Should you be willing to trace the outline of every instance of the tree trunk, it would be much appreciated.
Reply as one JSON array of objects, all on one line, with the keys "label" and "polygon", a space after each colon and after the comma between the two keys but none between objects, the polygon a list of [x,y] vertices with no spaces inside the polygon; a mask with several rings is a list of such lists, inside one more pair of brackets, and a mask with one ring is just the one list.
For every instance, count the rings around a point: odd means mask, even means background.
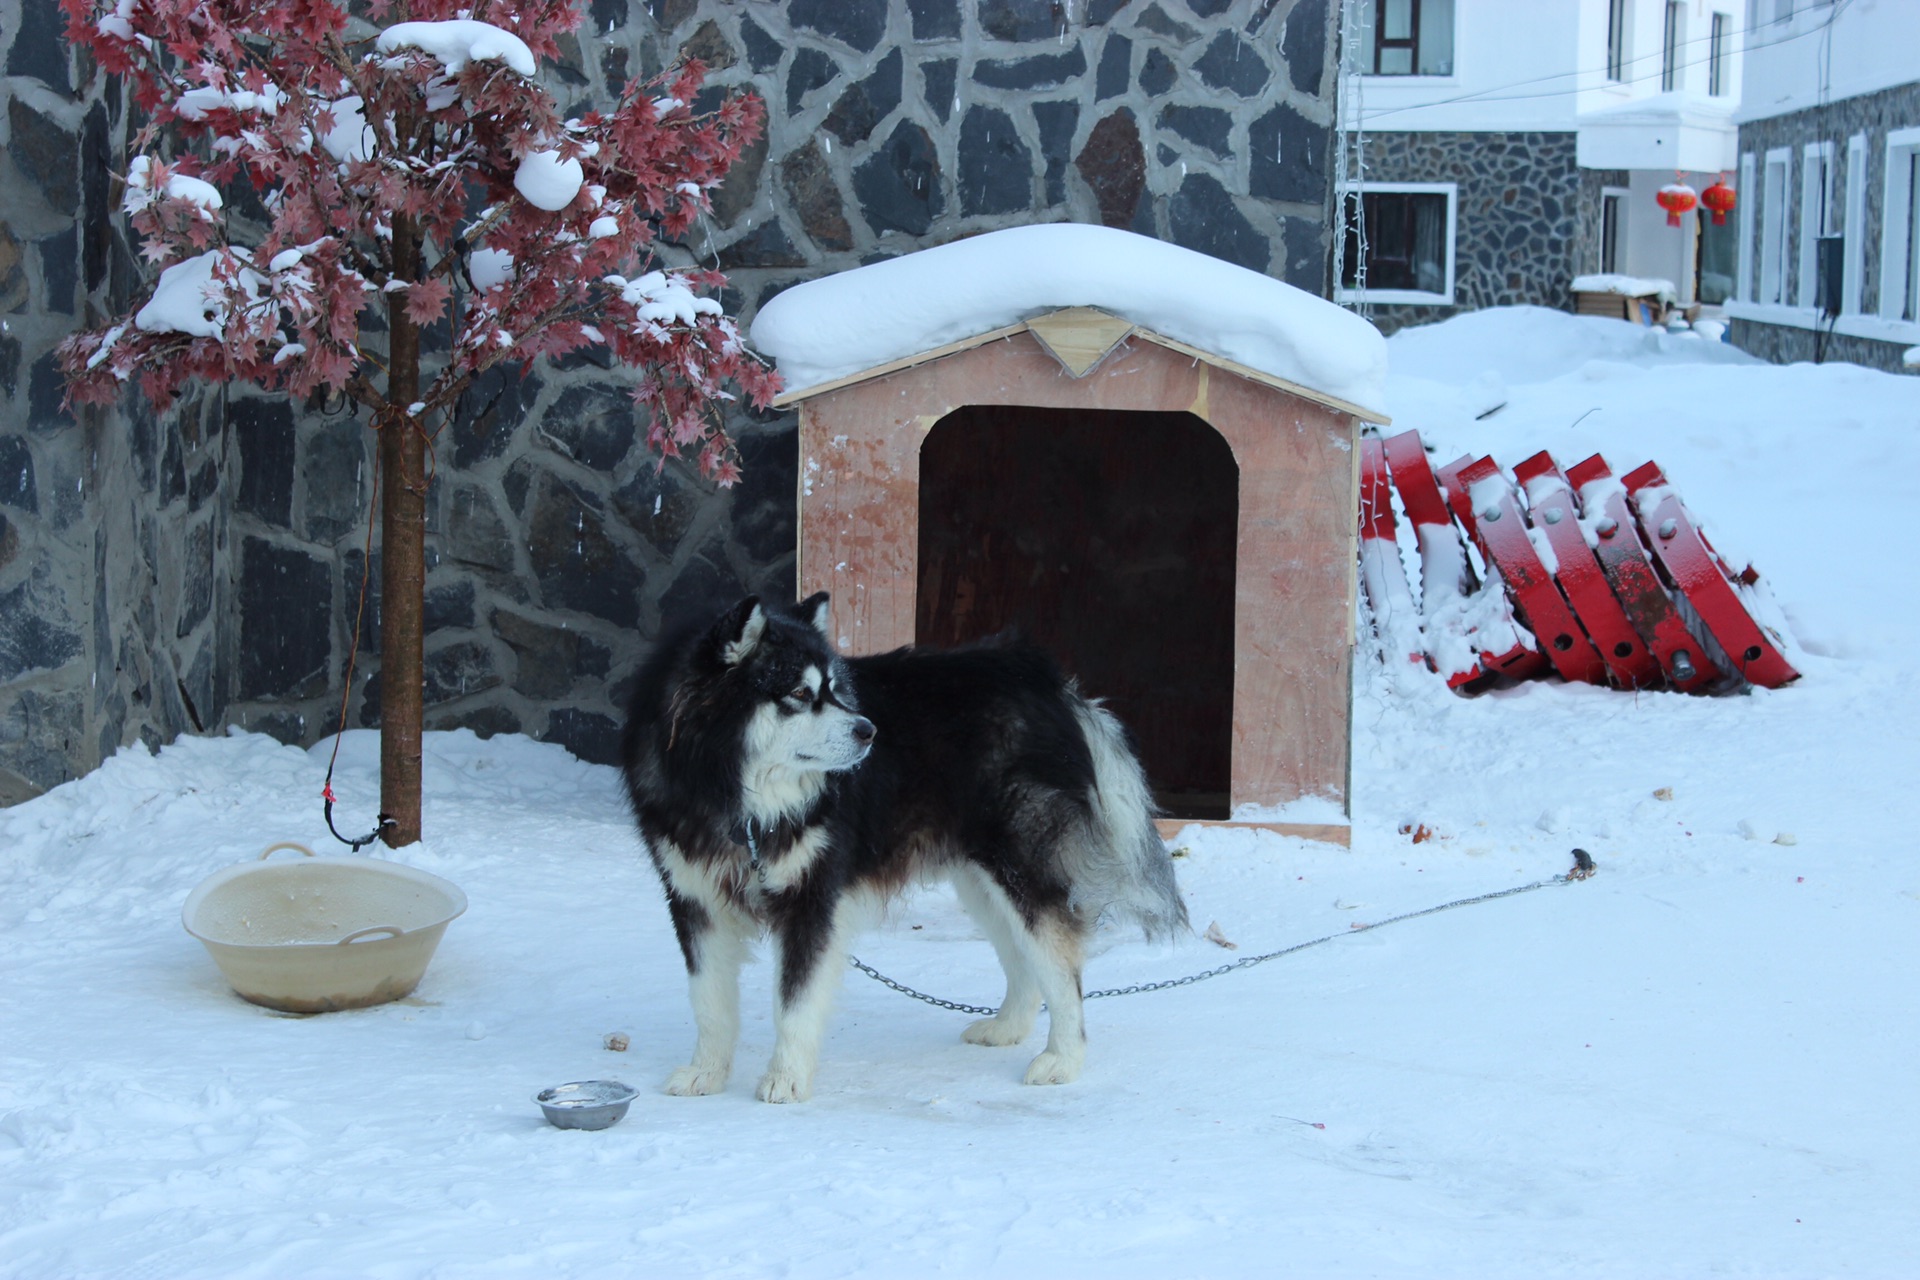
[{"label": "tree trunk", "polygon": [[[381,606],[381,804],[383,817],[393,819],[381,829],[386,844],[395,848],[418,842],[421,832],[421,777],[424,685],[423,640],[425,557],[426,442],[422,427],[409,407],[418,400],[420,384],[419,328],[405,313],[405,292],[389,294],[388,410],[379,425],[382,494],[381,529],[382,569]],[[395,278],[418,280],[421,258],[418,228],[411,219],[395,218],[393,245]]]}]

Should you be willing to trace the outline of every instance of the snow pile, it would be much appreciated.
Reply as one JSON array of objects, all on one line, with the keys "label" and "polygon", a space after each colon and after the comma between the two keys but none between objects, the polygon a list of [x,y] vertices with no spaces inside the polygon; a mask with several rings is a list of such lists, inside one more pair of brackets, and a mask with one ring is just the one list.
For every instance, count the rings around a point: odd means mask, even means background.
[{"label": "snow pile", "polygon": [[357,95],[349,95],[331,103],[330,108],[334,123],[320,139],[322,147],[338,161],[343,164],[370,159],[376,140],[364,117],[364,101]]},{"label": "snow pile", "polygon": [[[1468,560],[1462,543],[1451,526],[1424,525],[1412,527],[1422,593],[1421,609],[1426,618],[1423,641],[1440,675],[1447,676],[1478,671],[1480,652],[1504,655],[1518,648],[1535,650],[1539,647],[1533,633],[1515,622],[1498,569],[1484,566],[1479,589],[1464,593],[1460,587]],[[1396,643],[1396,651],[1405,646],[1404,638]],[[1396,629],[1405,620],[1395,619]],[[1410,557],[1403,551],[1402,564]]]},{"label": "snow pile", "polygon": [[450,77],[460,74],[471,61],[500,61],[522,76],[531,79],[537,72],[536,60],[525,42],[506,30],[476,20],[460,19],[434,22],[402,22],[382,31],[375,45],[380,52],[390,54],[402,50],[419,50],[438,60]]},{"label": "snow pile", "polygon": [[1677,300],[1677,292],[1673,282],[1660,278],[1637,277],[1614,273],[1575,276],[1570,287],[1575,292],[1601,292],[1633,297],[1658,296],[1662,301],[1671,303]]},{"label": "snow pile", "polygon": [[789,394],[1064,307],[1089,306],[1112,312],[1155,332],[1349,403],[1377,411],[1387,370],[1385,342],[1371,324],[1351,313],[1277,280],[1172,244],[1110,228],[1076,224],[1052,224],[1003,230],[898,257],[796,286],[766,303],[750,329],[753,345],[776,360]]},{"label": "snow pile", "polygon": [[174,101],[174,109],[182,118],[198,121],[214,110],[225,109],[243,113],[258,112],[268,115],[276,114],[286,96],[270,84],[258,91],[222,89],[206,86],[183,92]]},{"label": "snow pile", "polygon": [[623,300],[635,307],[639,321],[661,325],[693,325],[700,315],[719,315],[723,311],[717,300],[695,294],[680,277],[654,270],[632,280],[616,275],[605,276],[606,281],[620,291]]},{"label": "snow pile", "polygon": [[117,0],[114,11],[100,16],[96,23],[97,29],[104,34],[125,40],[132,40],[136,38],[136,33],[131,21],[136,0]]},{"label": "snow pile", "polygon": [[[1920,769],[1920,678],[1909,657],[1920,599],[1872,548],[1906,546],[1907,479],[1920,467],[1920,380],[1840,365],[1775,367],[1645,337],[1625,323],[1502,311],[1396,335],[1388,408],[1451,456],[1606,453],[1618,471],[1654,457],[1721,548],[1751,555],[1789,611],[1800,683],[1736,698],[1623,693],[1549,680],[1469,699],[1404,660],[1355,662],[1352,851],[1241,830],[1190,828],[1177,837],[1179,882],[1199,937],[1156,947],[1125,937],[1089,962],[1089,989],[1182,977],[1330,934],[1336,941],[1194,985],[1091,1002],[1086,1077],[1058,1090],[1018,1083],[1031,1051],[961,1044],[966,1021],[848,973],[810,1104],[774,1109],[751,1096],[771,1046],[772,965],[747,967],[739,1061],[725,1094],[682,1100],[658,1092],[694,1040],[681,957],[612,770],[518,736],[427,735],[423,844],[386,855],[455,881],[469,896],[414,998],[362,1011],[295,1019],[240,1003],[181,924],[180,905],[200,879],[288,837],[332,853],[318,801],[330,743],[306,753],[248,733],[125,750],[91,775],[0,815],[0,1276],[561,1277],[1225,1276],[1287,1274],[1439,1278],[1920,1275],[1911,1204],[1920,1164],[1911,1064],[1920,1056],[1920,872],[1904,795]],[[944,890],[909,895],[855,953],[899,981],[953,1000],[990,1004],[1000,993],[992,951]],[[602,1077],[640,1089],[627,1120],[600,1134],[550,1129],[530,1099],[542,1087]],[[343,827],[371,824],[379,783],[375,735],[348,733],[335,779]],[[1597,877],[1365,931],[1352,927],[1557,875],[1578,846],[1593,855]],[[1461,400],[1492,369],[1505,381],[1508,406],[1477,422]]]},{"label": "snow pile", "polygon": [[1542,382],[1575,374],[1583,380],[1598,380],[1603,367],[1664,368],[1699,363],[1752,366],[1761,362],[1736,348],[1676,337],[1661,329],[1536,307],[1513,307],[1467,313],[1441,324],[1400,330],[1389,343],[1392,366],[1386,409],[1412,394],[1424,414],[1433,412],[1432,396],[1444,385],[1447,400],[1459,399],[1461,410],[1473,418],[1493,407],[1496,399],[1505,400],[1506,385]]},{"label": "snow pile", "polygon": [[257,294],[266,292],[269,283],[229,250],[215,249],[165,268],[149,300],[135,316],[136,327],[149,332],[177,332],[196,337],[219,338],[225,334],[228,317],[225,285],[215,277],[223,270],[234,270],[247,291]]},{"label": "snow pile", "polygon": [[474,287],[479,291],[484,292],[512,279],[515,267],[514,257],[508,251],[491,248],[480,248],[472,251],[469,258],[468,269]]},{"label": "snow pile", "polygon": [[204,220],[214,222],[213,214],[224,207],[224,200],[216,187],[206,181],[176,172],[169,172],[165,181],[157,189],[153,182],[153,164],[148,156],[136,156],[131,163],[125,180],[126,190],[122,204],[123,211],[130,215],[138,213],[162,198],[185,201],[196,206]]},{"label": "snow pile", "polygon": [[558,212],[572,203],[584,183],[584,169],[578,159],[563,159],[557,151],[536,151],[527,154],[516,169],[514,184],[517,191],[534,206],[549,212]]}]

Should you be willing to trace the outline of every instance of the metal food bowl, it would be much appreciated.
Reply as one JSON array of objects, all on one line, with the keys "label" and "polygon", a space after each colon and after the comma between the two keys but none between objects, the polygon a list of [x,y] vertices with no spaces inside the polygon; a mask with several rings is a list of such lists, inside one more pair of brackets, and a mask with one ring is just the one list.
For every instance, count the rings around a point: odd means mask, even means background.
[{"label": "metal food bowl", "polygon": [[[460,888],[429,872],[364,857],[316,857],[307,847],[289,842],[269,846],[259,860],[214,873],[193,890],[182,909],[185,929],[203,943],[237,993],[250,1002],[287,1012],[312,1013],[372,1006],[406,996],[416,988],[448,924],[466,910],[467,900]],[[285,848],[306,854],[301,860],[269,863],[264,859]]]},{"label": "metal food bowl", "polygon": [[637,1092],[632,1087],[614,1080],[595,1080],[562,1084],[542,1091],[534,1097],[550,1123],[556,1127],[566,1129],[601,1130],[616,1124],[625,1116]]}]

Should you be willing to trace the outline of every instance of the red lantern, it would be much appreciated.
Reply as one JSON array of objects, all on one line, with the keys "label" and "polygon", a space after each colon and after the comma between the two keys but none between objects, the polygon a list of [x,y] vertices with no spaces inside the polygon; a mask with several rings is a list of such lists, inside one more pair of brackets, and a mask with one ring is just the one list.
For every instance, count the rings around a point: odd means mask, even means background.
[{"label": "red lantern", "polygon": [[1725,225],[1727,214],[1736,208],[1736,193],[1734,189],[1726,185],[1723,174],[1719,179],[1701,193],[1700,204],[1711,212],[1713,225]]},{"label": "red lantern", "polygon": [[1667,225],[1678,228],[1681,224],[1680,215],[1695,208],[1698,201],[1697,193],[1682,181],[1662,187],[1656,197],[1658,204],[1668,212]]}]

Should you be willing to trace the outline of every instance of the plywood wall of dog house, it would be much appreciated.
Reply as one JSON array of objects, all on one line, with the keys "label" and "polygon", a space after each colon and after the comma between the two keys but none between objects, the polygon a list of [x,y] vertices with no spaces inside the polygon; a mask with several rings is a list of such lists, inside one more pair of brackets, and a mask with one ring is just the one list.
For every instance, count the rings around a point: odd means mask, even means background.
[{"label": "plywood wall of dog house", "polygon": [[1346,805],[1350,745],[1349,709],[1357,498],[1356,421],[1351,415],[1168,349],[1137,333],[1083,377],[1075,378],[1028,331],[821,394],[801,402],[799,592],[830,591],[835,639],[849,652],[876,652],[915,640],[921,445],[934,425],[958,407],[976,405],[1189,412],[1208,422],[1229,444],[1240,473],[1235,609],[1231,802],[1273,807],[1316,795]]}]

